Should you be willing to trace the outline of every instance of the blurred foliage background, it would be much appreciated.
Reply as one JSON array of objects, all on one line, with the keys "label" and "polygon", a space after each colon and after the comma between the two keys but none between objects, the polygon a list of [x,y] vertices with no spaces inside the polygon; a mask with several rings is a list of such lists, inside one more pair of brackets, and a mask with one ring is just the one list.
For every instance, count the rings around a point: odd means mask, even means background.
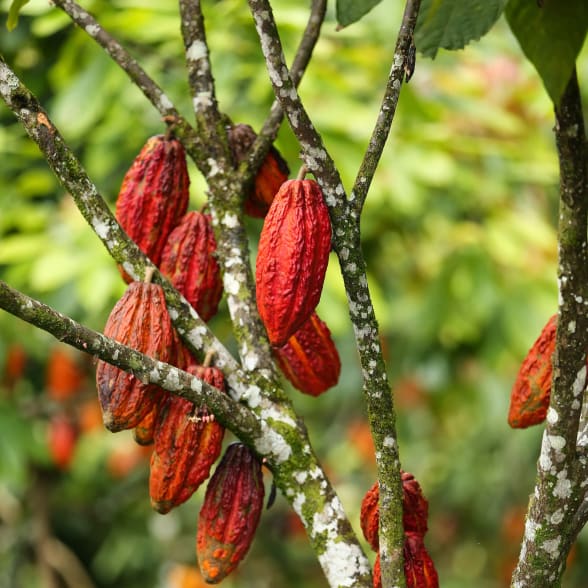
[{"label": "blurred foliage background", "polygon": [[[402,466],[416,476],[430,502],[430,531],[426,539],[444,588],[499,588],[507,586],[518,552],[528,494],[532,491],[541,427],[513,432],[506,424],[510,388],[525,353],[556,308],[556,236],[558,176],[551,105],[532,67],[525,61],[503,20],[484,39],[460,52],[441,52],[435,62],[418,58],[415,76],[402,92],[394,126],[362,218],[364,252],[396,400]],[[202,584],[195,569],[194,540],[202,489],[185,505],[164,517],[149,510],[147,454],[125,433],[113,435],[102,429],[97,411],[92,362],[4,312],[0,314],[0,587],[197,588]],[[113,205],[124,173],[148,136],[164,130],[158,114],[94,42],[45,1],[33,0],[25,7],[18,28],[9,34],[4,27],[9,1],[0,0],[0,51],[40,99],[109,204]],[[99,331],[124,287],[115,266],[8,109],[0,104],[0,276],[5,281]],[[339,166],[346,187],[350,189],[374,122],[391,61],[402,2],[387,0],[358,23],[337,33],[331,12],[301,88],[301,96]],[[360,500],[375,478],[375,464],[360,391],[360,376],[341,278],[333,258],[318,312],[331,328],[344,362],[340,385],[316,400],[291,391],[319,453],[357,530]],[[245,1],[219,0],[205,3],[209,42],[221,108],[235,120],[260,128],[273,97]],[[176,1],[95,0],[83,3],[129,48],[187,117],[190,111]],[[264,515],[254,544],[243,566],[223,584],[228,588],[323,587],[327,585],[295,517],[281,498]],[[274,1],[288,57],[292,55],[307,16],[307,2]],[[572,553],[563,585],[584,588],[588,574],[588,536],[583,533]],[[277,144],[295,174],[299,164],[296,145],[289,130],[282,127]],[[211,326],[228,347],[233,346],[225,307]],[[192,208],[205,202],[204,183],[192,166]],[[585,49],[579,63],[579,81],[588,83],[588,55]],[[249,221],[253,255],[261,222]],[[59,584],[47,583],[51,568],[63,575]]]}]

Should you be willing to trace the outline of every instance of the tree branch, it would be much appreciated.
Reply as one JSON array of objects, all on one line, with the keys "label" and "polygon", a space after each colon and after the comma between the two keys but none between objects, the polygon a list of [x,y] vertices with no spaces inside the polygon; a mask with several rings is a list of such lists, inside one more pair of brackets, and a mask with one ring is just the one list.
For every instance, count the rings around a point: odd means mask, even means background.
[{"label": "tree branch", "polygon": [[358,213],[349,205],[338,171],[303,106],[285,62],[282,47],[270,4],[267,0],[248,0],[254,18],[272,85],[275,93],[302,148],[302,158],[321,186],[330,214],[333,227],[333,247],[338,257],[348,298],[349,308],[362,368],[364,396],[375,446],[380,486],[380,549],[383,585],[405,586],[403,564],[402,493],[400,481],[400,466],[395,421],[395,413],[379,339],[379,330],[372,305],[368,286],[365,261],[361,249]]},{"label": "tree branch", "polygon": [[397,38],[392,65],[376,124],[373,130],[369,144],[358,172],[350,198],[359,214],[363,207],[374,175],[386,143],[395,114],[410,51],[415,50],[413,37],[420,5],[420,0],[407,0],[401,26]]},{"label": "tree branch", "polygon": [[587,251],[588,177],[586,139],[580,92],[575,70],[556,111],[556,125],[555,129],[560,169],[560,208],[558,237],[559,249],[558,281],[559,285],[559,311],[551,397],[537,471],[538,475],[534,495],[529,506],[523,543],[517,567],[513,575],[513,586],[520,588],[543,586],[559,586],[570,547],[575,538],[574,522],[583,501],[586,467],[584,455],[579,460],[576,447],[583,395],[586,385],[586,355],[588,347],[588,260]]}]

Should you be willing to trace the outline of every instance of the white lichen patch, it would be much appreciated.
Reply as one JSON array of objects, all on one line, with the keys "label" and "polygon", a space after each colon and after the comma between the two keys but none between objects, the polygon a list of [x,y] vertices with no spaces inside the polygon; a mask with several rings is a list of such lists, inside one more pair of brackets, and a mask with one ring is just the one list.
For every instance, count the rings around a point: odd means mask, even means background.
[{"label": "white lichen patch", "polygon": [[578,372],[574,381],[573,387],[572,391],[574,396],[576,397],[583,393],[585,389],[586,383],[586,379],[587,369],[585,364]]},{"label": "white lichen patch", "polygon": [[243,367],[248,371],[253,371],[259,366],[260,362],[260,358],[256,351],[251,349],[247,349],[243,357]]},{"label": "white lichen patch", "polygon": [[345,543],[341,541],[329,541],[324,552],[318,558],[330,586],[348,587],[356,585],[359,575],[365,574],[368,570],[368,562],[358,546]]},{"label": "white lichen patch", "polygon": [[201,392],[203,387],[202,382],[201,380],[195,377],[191,379],[190,388],[190,389],[195,392]]},{"label": "white lichen patch", "polygon": [[396,446],[396,442],[394,438],[389,436],[388,436],[384,438],[383,442],[383,446],[387,448],[393,448]]},{"label": "white lichen patch", "polygon": [[263,399],[264,406],[260,414],[261,418],[267,422],[279,422],[288,425],[289,427],[296,428],[296,423],[294,419],[266,399]]},{"label": "white lichen patch", "polygon": [[255,408],[260,405],[262,400],[261,394],[261,390],[257,385],[248,386],[242,395],[242,399],[247,403],[250,408]]},{"label": "white lichen patch", "polygon": [[95,37],[100,31],[100,27],[96,24],[90,24],[85,27],[85,31],[92,37]]},{"label": "white lichen patch", "polygon": [[149,373],[149,381],[153,382],[157,382],[159,381],[161,376],[159,371],[157,368],[153,368]]},{"label": "white lichen patch", "polygon": [[564,517],[564,512],[560,509],[559,509],[554,513],[552,514],[550,518],[550,522],[554,525],[558,525],[563,521]]},{"label": "white lichen patch", "polygon": [[536,533],[539,526],[537,523],[530,518],[527,518],[525,525],[525,532],[524,536],[525,542],[530,542],[532,543],[535,539]]},{"label": "white lichen patch", "polygon": [[557,423],[559,419],[559,416],[557,412],[553,407],[549,407],[546,418],[548,424],[553,425]]},{"label": "white lichen patch", "polygon": [[223,278],[223,283],[225,291],[228,295],[236,296],[239,292],[240,288],[240,282],[233,273],[226,272]]},{"label": "white lichen patch", "polygon": [[565,447],[566,443],[566,441],[564,437],[556,435],[549,435],[548,438],[550,446],[557,452],[559,452]]},{"label": "white lichen patch", "polygon": [[575,333],[576,329],[576,322],[577,321],[573,320],[569,322],[568,325],[567,329],[569,333]]},{"label": "white lichen patch", "polygon": [[186,58],[191,61],[197,61],[207,56],[208,52],[207,47],[205,43],[199,40],[195,40],[191,44],[186,51]]},{"label": "white lichen patch", "polygon": [[541,450],[539,458],[539,465],[543,471],[550,471],[552,465],[552,461],[550,455],[551,451],[550,450],[551,448],[546,433],[544,432],[542,440]]},{"label": "white lichen patch", "polygon": [[209,166],[209,170],[207,176],[208,178],[213,177],[217,175],[220,171],[220,169],[217,162],[212,158],[208,158],[207,161],[207,165]]},{"label": "white lichen patch", "polygon": [[168,111],[172,109],[173,109],[173,104],[170,99],[169,99],[165,93],[162,93],[159,98],[159,110]]},{"label": "white lichen patch", "polygon": [[292,506],[294,510],[300,517],[303,521],[302,512],[302,507],[306,500],[306,496],[302,493],[298,493],[300,494],[296,494],[292,502]]},{"label": "white lichen patch", "polygon": [[549,540],[544,541],[541,546],[544,551],[553,559],[556,559],[559,555],[559,549],[561,542],[561,537],[556,537],[556,538]]},{"label": "white lichen patch", "polygon": [[207,328],[204,326],[196,326],[187,333],[187,338],[195,347],[199,349],[203,347],[204,343],[204,339],[207,333]]},{"label": "white lichen patch", "polygon": [[236,228],[239,224],[237,215],[236,214],[231,212],[227,212],[224,216],[222,220],[222,224],[229,228]]},{"label": "white lichen patch", "polygon": [[291,448],[282,435],[271,429],[266,423],[261,421],[262,437],[256,440],[255,445],[257,451],[262,455],[270,457],[276,464],[280,464],[288,460],[292,452]]},{"label": "white lichen patch", "polygon": [[132,277],[136,277],[136,275],[133,267],[131,263],[127,261],[126,261],[122,263],[122,267],[125,272]]},{"label": "white lichen patch", "polygon": [[305,471],[298,471],[300,472],[296,472],[293,476],[297,483],[302,486],[305,482],[309,474]]},{"label": "white lichen patch", "polygon": [[567,470],[565,469],[557,473],[557,481],[553,491],[554,496],[559,498],[566,499],[571,495],[572,491],[572,484],[569,478],[567,478]]},{"label": "white lichen patch", "polygon": [[166,376],[163,383],[163,387],[168,390],[172,391],[176,391],[181,389],[181,385],[179,379],[178,373],[174,370],[170,370],[170,371]]}]

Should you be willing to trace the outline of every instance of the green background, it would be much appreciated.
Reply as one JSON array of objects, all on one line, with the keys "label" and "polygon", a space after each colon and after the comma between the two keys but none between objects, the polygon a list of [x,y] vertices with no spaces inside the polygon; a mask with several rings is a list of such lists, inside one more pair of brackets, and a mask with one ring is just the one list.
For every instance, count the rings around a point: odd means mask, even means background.
[{"label": "green background", "polygon": [[[459,52],[440,51],[434,61],[418,57],[414,78],[403,89],[391,135],[362,216],[363,245],[369,268],[369,279],[396,399],[402,468],[416,475],[430,503],[430,530],[425,539],[444,588],[499,588],[506,585],[517,556],[527,498],[532,488],[542,428],[514,431],[506,424],[510,389],[527,350],[557,307],[556,240],[558,177],[551,103],[502,18],[487,36]],[[63,409],[47,398],[45,370],[54,339],[0,312],[0,372],[16,341],[27,350],[24,376],[13,383],[4,375],[0,400],[0,586],[43,586],[35,559],[42,517],[46,515],[50,530],[83,564],[96,587],[181,587],[169,574],[176,563],[195,564],[194,537],[202,490],[186,504],[165,517],[149,510],[147,457],[123,479],[111,474],[112,453],[133,450],[130,435],[94,430],[81,436],[71,467],[65,472],[52,465],[46,442],[48,418]],[[96,44],[44,1],[31,0],[13,33],[3,28],[9,2],[0,0],[0,52],[39,98],[111,207],[125,172],[147,138],[164,130],[158,114]],[[125,287],[114,265],[9,110],[0,104],[0,278],[99,331]],[[350,190],[376,117],[400,19],[400,3],[389,0],[377,6],[363,20],[337,33],[332,11],[299,92]],[[361,396],[360,372],[341,279],[333,257],[318,312],[330,327],[343,360],[341,383],[317,400],[292,391],[294,402],[307,423],[313,441],[357,530],[361,499],[376,477]],[[219,105],[234,121],[260,127],[271,103],[271,91],[246,2],[226,0],[204,4]],[[96,0],[85,4],[129,49],[187,117],[191,112],[175,1]],[[281,498],[265,513],[249,556],[225,585],[230,588],[328,585],[285,501]],[[273,3],[289,61],[307,16],[306,3],[282,0]],[[588,538],[583,532],[574,550],[563,586],[586,587]],[[284,126],[276,143],[295,174],[299,165],[297,146]],[[211,327],[230,348],[234,348],[225,303]],[[205,201],[204,183],[192,165],[191,206],[198,209]],[[81,398],[93,397],[93,367],[88,361]],[[588,81],[588,54],[584,49],[579,62],[580,83]],[[248,223],[253,253],[261,223],[252,219]],[[41,491],[48,501],[41,514],[35,497]]]}]

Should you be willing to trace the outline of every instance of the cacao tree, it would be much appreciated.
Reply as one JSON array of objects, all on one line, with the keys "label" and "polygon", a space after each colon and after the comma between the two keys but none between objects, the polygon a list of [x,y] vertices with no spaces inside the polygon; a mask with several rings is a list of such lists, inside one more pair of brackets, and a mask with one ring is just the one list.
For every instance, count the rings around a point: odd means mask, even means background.
[{"label": "cacao tree", "polygon": [[[335,23],[324,0],[310,1],[304,30],[290,64],[284,54],[287,20],[273,17],[281,7],[267,0],[249,0],[250,27],[255,27],[266,70],[254,73],[271,85],[275,99],[259,132],[237,137],[238,123],[219,97],[211,34],[205,3],[180,0],[170,41],[182,43],[189,98],[178,108],[171,94],[141,62],[142,35],[112,35],[101,14],[70,0],[54,0],[51,14],[77,26],[59,34],[84,36],[83,43],[96,44],[143,94],[142,100],[156,113],[160,136],[150,140],[125,176],[116,206],[101,192],[40,99],[18,73],[19,65],[0,55],[0,96],[20,127],[39,149],[59,182],[130,285],[102,333],[69,317],[66,308],[54,308],[11,286],[9,279],[0,282],[0,308],[98,360],[97,379],[105,424],[109,429],[134,428],[136,439],[155,443],[151,458],[151,502],[162,513],[187,500],[202,480],[190,481],[191,470],[180,461],[192,457],[191,435],[206,436],[218,424],[203,478],[219,453],[224,428],[241,442],[230,446],[209,484],[201,517],[210,531],[218,522],[219,485],[248,489],[230,495],[230,516],[220,524],[231,540],[210,539],[199,526],[198,547],[206,580],[217,581],[233,570],[250,545],[263,502],[262,466],[271,473],[271,482],[302,523],[328,586],[438,586],[437,572],[427,550],[427,486],[419,487],[401,456],[394,389],[389,377],[360,224],[405,84],[419,73],[420,62],[442,50],[457,50],[491,30],[503,12],[524,53],[537,70],[553,105],[555,144],[559,160],[558,265],[559,306],[548,349],[533,347],[530,361],[542,361],[548,375],[541,381],[544,427],[537,468],[512,586],[560,586],[570,550],[586,521],[585,406],[588,285],[586,247],[588,185],[586,142],[577,61],[588,27],[588,9],[581,0],[560,4],[532,0],[444,2],[407,0],[396,22],[396,42],[385,50],[389,75],[380,81],[381,103],[358,169],[350,171],[325,143],[314,113],[305,107],[303,78],[327,22]],[[341,364],[327,325],[316,312],[329,257],[340,273],[355,341],[362,400],[374,445],[377,485],[368,492],[360,527],[351,521],[280,374],[310,395],[320,395],[337,381]],[[337,0],[334,17],[344,36],[379,2]],[[205,210],[188,212],[187,171],[167,154],[185,151],[206,195]],[[188,216],[194,251],[207,254],[188,272],[178,246],[170,236]],[[273,145],[284,120],[297,146],[288,164],[295,172],[289,180],[287,166]],[[112,418],[114,389],[133,397],[124,424]],[[36,4],[13,0],[7,10],[8,38],[18,32],[19,13]],[[64,420],[54,427],[55,442],[65,448],[73,434]],[[223,321],[208,325],[219,304],[220,282],[228,311]],[[254,236],[245,213],[265,219]],[[140,184],[145,205],[127,195]],[[63,450],[58,463],[67,464],[70,455]],[[146,292],[142,311],[136,291]],[[85,105],[102,97],[84,96]],[[257,251],[256,270],[249,258]],[[238,27],[230,42],[239,42]],[[239,460],[227,459],[239,450]]]}]

